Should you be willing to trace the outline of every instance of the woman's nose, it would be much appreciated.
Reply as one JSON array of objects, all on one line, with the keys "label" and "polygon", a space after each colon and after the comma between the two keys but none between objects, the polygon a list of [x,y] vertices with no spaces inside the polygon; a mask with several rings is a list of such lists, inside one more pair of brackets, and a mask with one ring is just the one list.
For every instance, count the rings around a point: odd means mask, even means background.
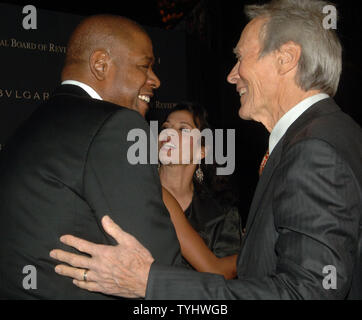
[{"label": "woman's nose", "polygon": [[167,128],[162,130],[159,136],[159,141],[164,141],[168,142],[171,141],[172,137],[177,135],[177,132],[175,130],[171,128]]}]

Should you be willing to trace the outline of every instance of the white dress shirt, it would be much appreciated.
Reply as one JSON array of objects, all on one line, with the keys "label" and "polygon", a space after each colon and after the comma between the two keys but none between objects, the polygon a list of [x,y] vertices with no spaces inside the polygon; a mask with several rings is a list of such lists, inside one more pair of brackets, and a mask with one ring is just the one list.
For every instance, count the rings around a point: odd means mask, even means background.
[{"label": "white dress shirt", "polygon": [[62,82],[61,85],[67,85],[65,84],[75,85],[82,88],[83,89],[94,99],[103,100],[99,94],[92,88],[86,84],[75,80],[66,80]]},{"label": "white dress shirt", "polygon": [[282,117],[276,124],[271,133],[269,139],[269,154],[271,154],[274,148],[283,136],[288,129],[293,123],[299,117],[309,108],[316,103],[324,99],[329,98],[329,95],[324,93],[320,93],[307,98],[302,101],[292,108],[286,113]]}]

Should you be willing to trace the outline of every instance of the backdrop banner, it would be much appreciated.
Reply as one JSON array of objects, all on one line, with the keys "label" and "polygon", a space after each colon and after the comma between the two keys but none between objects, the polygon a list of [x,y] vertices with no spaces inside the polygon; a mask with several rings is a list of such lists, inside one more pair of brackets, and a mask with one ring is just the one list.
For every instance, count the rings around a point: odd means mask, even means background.
[{"label": "backdrop banner", "polygon": [[[10,4],[0,4],[1,17],[0,22],[0,59],[2,63],[0,77],[0,145],[5,143],[16,129],[41,103],[49,98],[54,90],[60,83],[60,76],[67,48],[67,43],[71,33],[83,17],[81,16],[35,8],[36,12],[24,10],[24,7]],[[187,100],[186,89],[186,59],[185,55],[186,37],[184,33],[179,31],[168,31],[155,28],[145,27],[153,42],[156,60],[154,70],[161,80],[162,86],[155,92],[148,118],[158,120],[164,117],[165,113],[178,101]],[[36,25],[36,29],[29,28],[30,24]]]}]

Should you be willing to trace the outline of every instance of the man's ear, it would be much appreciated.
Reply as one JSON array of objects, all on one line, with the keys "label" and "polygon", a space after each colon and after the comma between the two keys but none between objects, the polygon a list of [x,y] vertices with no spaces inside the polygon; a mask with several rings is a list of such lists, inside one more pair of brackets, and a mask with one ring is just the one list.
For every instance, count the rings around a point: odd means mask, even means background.
[{"label": "man's ear", "polygon": [[101,81],[105,79],[110,66],[110,58],[108,52],[102,49],[101,49],[94,51],[91,55],[89,61],[90,69],[92,73],[97,80]]},{"label": "man's ear", "polygon": [[300,45],[294,42],[290,41],[281,46],[279,50],[278,50],[276,54],[277,62],[277,69],[279,73],[279,74],[283,75],[287,73],[296,68],[297,68],[300,58],[302,49]]}]

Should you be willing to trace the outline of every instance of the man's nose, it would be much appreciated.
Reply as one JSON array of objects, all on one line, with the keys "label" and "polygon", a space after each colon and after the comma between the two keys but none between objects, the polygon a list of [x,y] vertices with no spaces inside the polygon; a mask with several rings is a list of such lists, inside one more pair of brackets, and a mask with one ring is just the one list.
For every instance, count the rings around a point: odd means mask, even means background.
[{"label": "man's nose", "polygon": [[151,68],[149,76],[149,80],[147,81],[149,81],[152,88],[153,89],[157,89],[159,88],[161,84],[159,79],[152,69]]},{"label": "man's nose", "polygon": [[230,72],[227,77],[227,81],[232,84],[236,84],[238,79],[240,78],[239,75],[238,70],[239,62],[237,62],[234,66],[232,70]]}]

